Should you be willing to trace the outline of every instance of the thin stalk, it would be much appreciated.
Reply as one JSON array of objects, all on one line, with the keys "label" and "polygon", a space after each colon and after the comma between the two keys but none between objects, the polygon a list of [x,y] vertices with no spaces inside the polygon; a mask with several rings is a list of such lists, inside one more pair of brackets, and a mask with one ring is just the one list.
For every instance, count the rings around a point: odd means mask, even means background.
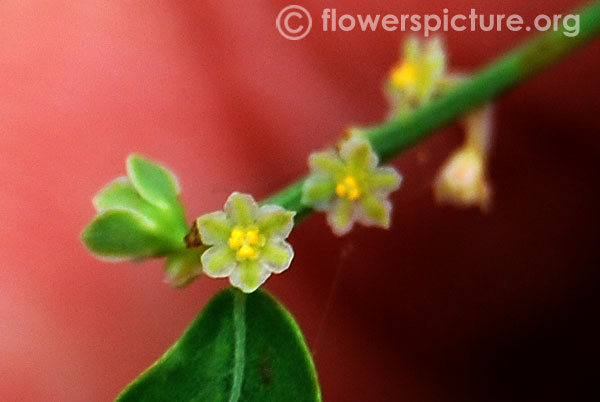
[{"label": "thin stalk", "polygon": [[[406,116],[364,130],[374,149],[383,161],[387,160],[414,144],[426,138],[436,130],[454,121],[476,108],[518,85],[563,58],[595,37],[600,31],[600,0],[587,5],[576,13],[580,15],[580,30],[579,35],[572,37],[564,35],[564,29],[539,35],[521,46],[500,57],[438,99]],[[306,178],[304,176],[262,202],[266,204],[275,204],[297,212],[296,224],[313,210],[301,203],[302,186]]]}]

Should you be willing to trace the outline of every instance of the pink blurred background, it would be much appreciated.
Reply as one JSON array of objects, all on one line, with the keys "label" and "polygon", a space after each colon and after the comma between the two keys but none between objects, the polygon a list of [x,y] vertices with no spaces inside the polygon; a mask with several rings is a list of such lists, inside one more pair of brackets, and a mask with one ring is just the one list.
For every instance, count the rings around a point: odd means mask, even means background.
[{"label": "pink blurred background", "polygon": [[[387,112],[381,89],[384,76],[397,57],[402,33],[325,33],[314,30],[304,41],[285,41],[275,30],[275,17],[286,1],[38,1],[4,0],[0,6],[0,378],[0,399],[8,401],[104,401],[112,399],[125,385],[162,354],[225,281],[201,279],[182,291],[164,285],[161,262],[107,264],[93,259],[79,242],[79,233],[94,214],[90,198],[109,180],[124,173],[125,156],[135,151],[164,162],[178,173],[190,218],[221,207],[229,192],[239,189],[263,198],[305,172],[307,154],[336,140],[347,125],[379,122]],[[395,210],[391,232],[359,228],[346,238],[335,239],[320,216],[313,216],[290,236],[297,256],[290,270],[269,280],[267,286],[296,316],[313,351],[326,401],[496,401],[579,400],[597,387],[597,368],[598,353],[598,196],[600,41],[497,101],[497,132],[490,170],[496,193],[491,214],[437,207],[433,202],[430,185],[438,166],[461,140],[460,130],[449,128],[393,161],[406,178],[402,190],[394,195]],[[446,34],[452,67],[463,72],[476,69],[527,37],[528,33],[458,33]],[[300,3],[317,17],[324,6],[346,13],[441,13],[448,1],[310,1]],[[528,19],[539,13],[565,13],[579,4],[575,1],[456,1],[451,3],[451,12],[519,13]]]}]

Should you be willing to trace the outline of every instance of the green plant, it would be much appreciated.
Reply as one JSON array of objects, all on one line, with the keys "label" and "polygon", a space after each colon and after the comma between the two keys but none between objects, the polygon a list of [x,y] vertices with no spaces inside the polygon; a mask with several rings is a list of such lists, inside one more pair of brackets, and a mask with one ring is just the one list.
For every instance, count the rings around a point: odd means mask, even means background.
[{"label": "green plant", "polygon": [[[203,268],[214,276],[240,275],[231,282],[242,290],[228,289],[215,296],[179,340],[166,354],[122,392],[118,401],[321,401],[320,391],[312,359],[299,329],[292,317],[274,297],[257,288],[270,273],[280,273],[288,267],[293,254],[284,241],[291,228],[292,216],[296,225],[315,208],[321,209],[332,200],[344,199],[344,210],[335,212],[332,226],[336,234],[344,235],[352,221],[349,212],[353,202],[360,202],[363,194],[371,195],[378,188],[375,182],[378,172],[385,173],[388,193],[399,186],[398,174],[388,169],[378,171],[377,160],[349,169],[342,164],[368,159],[373,151],[382,162],[387,160],[444,125],[468,113],[540,71],[595,36],[600,29],[600,3],[595,2],[580,12],[580,35],[575,37],[565,36],[561,31],[548,33],[507,54],[472,76],[440,90],[419,82],[420,91],[390,120],[380,125],[357,130],[365,150],[351,158],[338,160],[335,151],[322,161],[332,169],[313,169],[312,176],[298,180],[263,202],[261,208],[248,198],[233,197],[234,207],[200,217],[191,229],[187,226],[184,210],[178,199],[179,187],[173,174],[167,169],[140,156],[129,157],[127,164],[128,177],[117,179],[100,192],[94,201],[98,214],[81,235],[89,250],[104,259],[138,259],[166,257],[166,273],[175,286],[183,286],[199,275]],[[388,221],[387,209],[369,206],[370,197],[363,205],[370,220],[386,228]],[[417,74],[409,68],[396,73],[395,82],[403,85]],[[467,141],[468,160],[484,148]],[[355,138],[351,138],[342,144],[341,149]],[[425,75],[440,79],[437,73]],[[479,183],[484,176],[477,171]]]}]

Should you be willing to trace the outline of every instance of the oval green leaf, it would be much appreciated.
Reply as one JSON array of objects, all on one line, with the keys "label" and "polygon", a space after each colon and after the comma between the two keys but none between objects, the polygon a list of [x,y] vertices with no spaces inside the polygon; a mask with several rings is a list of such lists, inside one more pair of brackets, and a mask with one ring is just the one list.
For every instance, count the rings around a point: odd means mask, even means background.
[{"label": "oval green leaf", "polygon": [[320,402],[321,397],[314,365],[300,330],[289,312],[269,294],[261,290],[247,295],[231,288],[216,295],[178,341],[152,366],[121,393],[116,400],[120,402],[139,401],[202,402]]},{"label": "oval green leaf", "polygon": [[158,232],[155,224],[142,215],[130,210],[124,210],[113,209],[101,213],[93,219],[91,223],[85,228],[82,234],[82,240],[88,249],[100,257],[113,259],[130,258],[142,258],[163,255],[184,248],[183,240],[180,244],[169,238],[163,236]]},{"label": "oval green leaf", "polygon": [[132,184],[128,177],[120,177],[107,184],[93,199],[93,205],[99,213],[113,209],[126,209],[134,211],[146,216],[150,219],[152,214],[144,212],[153,206],[142,198]]},{"label": "oval green leaf", "polygon": [[136,154],[131,154],[127,160],[127,169],[128,175],[134,187],[144,199],[160,208],[167,209],[172,205],[178,203],[179,186],[176,178],[169,170],[157,163]]}]

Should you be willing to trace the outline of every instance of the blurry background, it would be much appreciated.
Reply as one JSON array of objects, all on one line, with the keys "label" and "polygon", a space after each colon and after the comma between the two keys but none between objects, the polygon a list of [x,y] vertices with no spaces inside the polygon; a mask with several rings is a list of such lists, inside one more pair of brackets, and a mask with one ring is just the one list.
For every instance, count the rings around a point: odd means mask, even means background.
[{"label": "blurry background", "polygon": [[[134,150],[167,164],[179,175],[189,218],[220,208],[232,189],[249,192],[261,199],[305,172],[308,153],[334,142],[347,125],[380,122],[388,110],[381,90],[384,77],[397,58],[402,32],[313,32],[302,41],[286,41],[275,30],[275,16],[288,1],[41,1],[3,0],[0,6],[0,400],[12,401],[108,401],[170,346],[211,296],[227,282],[203,278],[181,291],[163,284],[162,261],[110,264],[94,260],[80,244],[79,233],[94,214],[90,198],[108,181],[125,172],[124,158]],[[490,170],[496,193],[491,214],[434,206],[430,185],[438,166],[461,141],[461,132],[452,126],[392,162],[405,176],[403,188],[396,195],[392,232],[360,228],[344,239],[333,238],[322,216],[313,216],[290,236],[297,256],[289,272],[269,279],[267,286],[295,314],[314,353],[326,401],[537,401],[582,400],[597,388],[598,336],[598,196],[600,42],[596,42],[497,102],[496,135]],[[311,11],[316,25],[323,7],[337,8],[339,13],[439,13],[448,5],[451,13],[519,13],[525,17],[571,11],[578,1],[440,1],[304,1],[300,3]],[[459,72],[476,69],[529,36],[526,32],[447,33],[451,67]]]}]

